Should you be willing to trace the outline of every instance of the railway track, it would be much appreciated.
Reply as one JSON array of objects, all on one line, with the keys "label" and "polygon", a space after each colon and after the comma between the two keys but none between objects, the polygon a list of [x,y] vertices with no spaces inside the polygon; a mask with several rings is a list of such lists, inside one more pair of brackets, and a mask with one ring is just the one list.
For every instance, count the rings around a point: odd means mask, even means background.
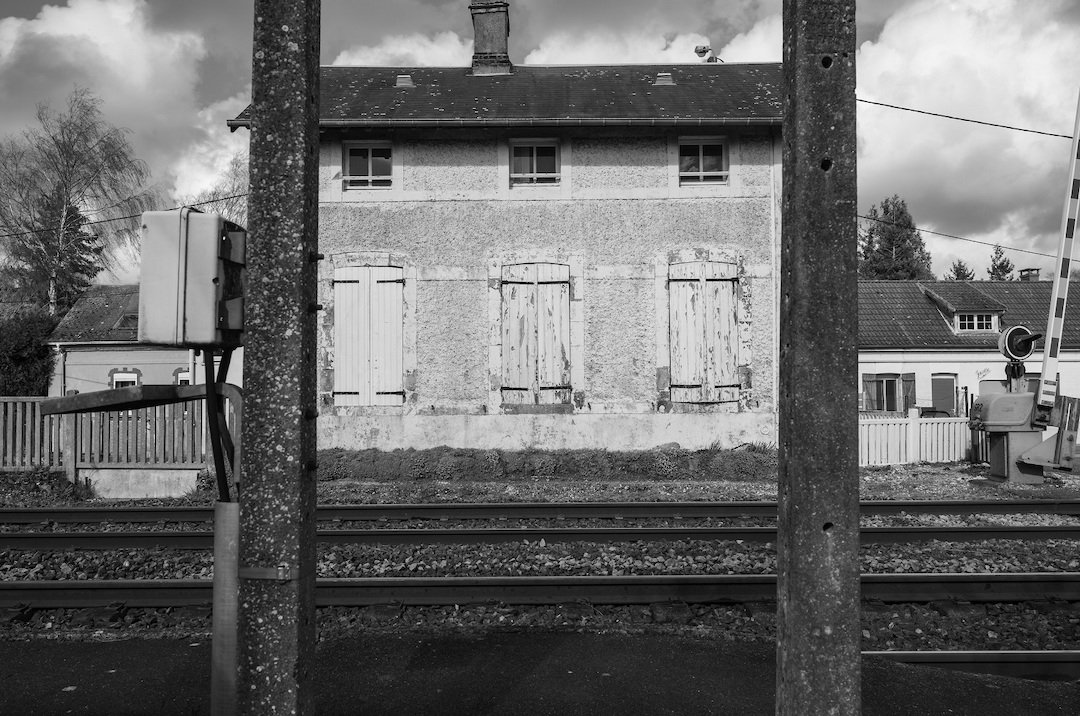
[{"label": "railway track", "polygon": [[[321,521],[504,519],[671,518],[776,517],[777,503],[764,502],[659,502],[561,503],[457,503],[410,505],[323,505],[318,508],[317,519]],[[127,522],[211,522],[214,510],[208,507],[62,507],[58,508],[0,508],[0,524]],[[1080,500],[1055,501],[1051,500],[969,501],[866,501],[861,504],[861,515],[927,514],[948,515],[979,513],[988,514],[1009,514],[1022,513],[1080,515]]]},{"label": "railway track", "polygon": [[[318,540],[323,543],[342,544],[458,544],[532,542],[604,542],[702,540],[758,543],[775,542],[778,536],[776,527],[593,527],[579,528],[547,527],[493,528],[324,529],[318,531]],[[28,532],[0,532],[0,549],[73,550],[99,550],[125,548],[213,549],[213,531],[196,531]],[[1026,540],[1069,539],[1080,540],[1080,526],[1046,526],[1024,527],[1002,526],[936,527],[883,527],[861,528],[860,535],[863,544],[890,544],[932,541],[962,542],[1005,539]]]},{"label": "railway track", "polygon": [[998,650],[994,651],[862,651],[863,657],[883,658],[909,664],[1027,679],[1069,681],[1080,680],[1080,651],[1072,650],[1043,651],[1031,650]]},{"label": "railway track", "polygon": [[[769,601],[776,599],[776,576],[771,574],[729,575],[655,575],[585,576],[342,578],[316,580],[316,603],[320,606],[366,606],[391,603],[422,606],[499,602],[521,605],[548,605],[580,601],[598,604],[644,604],[669,601],[693,603],[739,603]],[[1075,599],[1080,592],[1080,573],[921,574],[862,574],[862,599],[888,603],[906,603],[945,600],[976,602],[1007,602]],[[122,604],[128,607],[178,607],[210,604],[212,600],[212,580],[34,580],[0,583],[0,608],[85,608]]]}]

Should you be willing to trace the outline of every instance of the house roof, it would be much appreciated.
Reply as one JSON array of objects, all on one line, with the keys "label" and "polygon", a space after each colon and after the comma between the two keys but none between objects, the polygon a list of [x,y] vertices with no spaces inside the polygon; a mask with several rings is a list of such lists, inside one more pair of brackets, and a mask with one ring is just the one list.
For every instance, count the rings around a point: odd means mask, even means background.
[{"label": "house roof", "polygon": [[125,315],[138,314],[139,306],[139,285],[96,285],[90,287],[75,303],[50,336],[51,343],[114,342],[137,342],[137,327],[117,327]]},{"label": "house roof", "polygon": [[[968,282],[926,281],[860,280],[859,285],[859,350],[879,349],[966,350],[997,350],[998,333],[977,333],[957,334],[952,331],[952,316],[958,312],[1000,312],[1001,328],[1023,324],[1038,334],[1045,332],[1053,281],[974,281]],[[1066,310],[1062,341],[1063,349],[1080,349],[1080,310]]]},{"label": "house roof", "polygon": [[[780,63],[703,63],[697,64],[568,66],[516,66],[512,74],[474,76],[467,67],[322,67],[320,75],[320,127],[376,127],[441,126],[464,127],[520,126],[670,126],[781,125],[782,67]],[[227,124],[233,128],[250,126],[250,106]],[[410,75],[414,87],[395,87],[398,75]],[[659,73],[669,73],[674,84],[655,85]]]}]

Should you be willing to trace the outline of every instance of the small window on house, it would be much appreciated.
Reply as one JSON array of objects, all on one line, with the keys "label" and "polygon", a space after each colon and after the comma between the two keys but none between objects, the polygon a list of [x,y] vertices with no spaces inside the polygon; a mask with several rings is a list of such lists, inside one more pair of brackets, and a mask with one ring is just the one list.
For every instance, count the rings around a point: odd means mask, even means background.
[{"label": "small window on house", "polygon": [[568,265],[544,263],[511,264],[502,268],[501,292],[502,372],[501,390],[502,402],[506,404],[567,404],[571,401],[570,340],[570,270]]},{"label": "small window on house", "polygon": [[718,140],[679,140],[679,185],[697,185],[705,183],[727,183],[729,176],[728,162],[725,141]]},{"label": "small window on house", "polygon": [[738,279],[735,264],[707,261],[670,264],[668,271],[671,378],[671,398],[673,402],[696,403],[734,402],[739,399],[740,383],[738,374],[739,356],[738,315]]},{"label": "small window on house", "polygon": [[139,374],[134,372],[117,372],[112,374],[111,381],[111,387],[114,389],[128,387],[137,386],[139,382]]},{"label": "small window on house", "polygon": [[959,313],[956,318],[958,331],[991,331],[995,330],[994,323],[994,314],[985,313]]},{"label": "small window on house", "polygon": [[382,143],[344,144],[343,179],[345,189],[388,188],[392,185],[392,148],[389,142]]},{"label": "small window on house", "polygon": [[914,372],[903,374],[863,374],[863,405],[865,410],[884,411],[906,411],[915,405],[916,401]]},{"label": "small window on house", "polygon": [[554,140],[546,141],[510,142],[510,185],[558,184],[560,180],[560,160],[558,142]]},{"label": "small window on house", "polygon": [[403,372],[404,274],[400,266],[353,266],[336,269],[334,280],[334,400],[338,406],[401,405],[405,401]]}]

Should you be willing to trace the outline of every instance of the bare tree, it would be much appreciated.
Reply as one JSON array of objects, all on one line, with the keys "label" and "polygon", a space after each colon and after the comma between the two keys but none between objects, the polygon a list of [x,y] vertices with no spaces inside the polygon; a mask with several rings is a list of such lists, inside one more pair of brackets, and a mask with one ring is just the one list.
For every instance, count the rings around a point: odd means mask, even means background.
[{"label": "bare tree", "polygon": [[179,198],[176,204],[195,205],[202,211],[216,213],[241,226],[245,226],[247,218],[247,201],[249,189],[249,174],[248,157],[246,152],[237,152],[231,158],[224,172],[218,177],[218,181],[211,187],[193,196]]},{"label": "bare tree", "polygon": [[[56,316],[61,308],[59,287],[71,261],[78,259],[84,267],[86,262],[86,230],[91,228],[101,248],[100,267],[111,265],[115,252],[137,245],[141,213],[155,206],[158,194],[149,184],[150,171],[145,163],[135,157],[124,130],[113,126],[101,115],[100,102],[89,90],[77,87],[68,97],[65,109],[56,112],[46,104],[37,105],[37,126],[0,143],[0,234],[5,236],[9,256],[19,257],[8,270],[23,271],[47,278],[47,297],[50,314]],[[81,217],[80,226],[74,231],[67,224],[72,217]]]}]

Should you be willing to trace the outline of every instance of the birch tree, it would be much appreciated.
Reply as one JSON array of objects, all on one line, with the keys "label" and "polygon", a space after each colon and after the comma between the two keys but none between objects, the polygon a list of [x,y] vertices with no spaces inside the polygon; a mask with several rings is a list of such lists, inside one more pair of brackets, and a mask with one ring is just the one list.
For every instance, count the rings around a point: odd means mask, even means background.
[{"label": "birch tree", "polygon": [[46,104],[37,105],[37,125],[0,143],[0,231],[11,274],[41,277],[49,314],[56,316],[69,298],[62,295],[62,288],[71,271],[81,271],[90,277],[111,264],[117,252],[137,245],[141,212],[155,207],[156,191],[149,185],[150,173],[147,165],[136,157],[124,130],[113,126],[101,115],[100,101],[86,88],[76,88],[68,97],[64,109],[55,110]]}]

